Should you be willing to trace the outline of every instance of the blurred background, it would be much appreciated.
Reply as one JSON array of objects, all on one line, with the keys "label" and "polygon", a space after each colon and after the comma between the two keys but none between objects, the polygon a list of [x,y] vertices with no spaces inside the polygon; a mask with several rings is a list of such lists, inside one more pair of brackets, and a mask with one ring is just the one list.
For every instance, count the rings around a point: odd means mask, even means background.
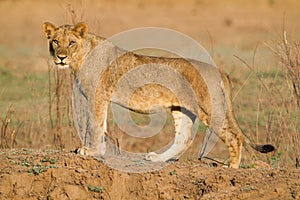
[{"label": "blurred background", "polygon": [[[48,61],[48,46],[41,27],[43,22],[49,21],[57,25],[70,24],[83,21],[89,24],[89,31],[104,37],[109,37],[120,32],[134,28],[153,26],[173,29],[188,35],[204,46],[209,52],[218,66],[230,75],[233,88],[234,109],[239,123],[246,136],[250,138],[253,142],[274,144],[277,149],[273,154],[267,155],[254,154],[249,148],[245,148],[245,155],[242,162],[244,167],[251,167],[257,159],[262,159],[275,167],[294,167],[299,159],[300,145],[300,56],[299,52],[300,30],[300,0],[254,0],[250,1],[238,0],[188,0],[184,1],[174,0],[129,0],[125,1],[119,0],[106,1],[102,0],[72,1],[9,0],[0,0],[0,108],[1,148],[29,148],[44,149],[53,148],[70,150],[82,145],[73,127],[72,114],[70,105],[71,97],[72,75],[65,71],[59,73]],[[227,162],[228,156],[227,150],[224,144],[218,144],[217,150],[210,155],[222,161]],[[201,136],[195,142],[185,159],[196,159],[201,143]],[[134,149],[145,148],[145,152],[151,150],[152,142],[147,144],[127,142]],[[111,131],[117,131],[112,124]],[[199,135],[203,135],[203,131],[199,131]]]}]

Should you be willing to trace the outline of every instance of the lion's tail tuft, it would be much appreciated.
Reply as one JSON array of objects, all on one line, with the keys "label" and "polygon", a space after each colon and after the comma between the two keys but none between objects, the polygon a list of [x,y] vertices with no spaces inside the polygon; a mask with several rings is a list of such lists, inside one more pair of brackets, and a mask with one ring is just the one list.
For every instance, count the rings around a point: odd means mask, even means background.
[{"label": "lion's tail tuft", "polygon": [[250,145],[253,149],[262,153],[267,153],[271,152],[275,150],[275,147],[273,145],[269,144],[261,144],[263,145],[257,144],[250,144]]}]

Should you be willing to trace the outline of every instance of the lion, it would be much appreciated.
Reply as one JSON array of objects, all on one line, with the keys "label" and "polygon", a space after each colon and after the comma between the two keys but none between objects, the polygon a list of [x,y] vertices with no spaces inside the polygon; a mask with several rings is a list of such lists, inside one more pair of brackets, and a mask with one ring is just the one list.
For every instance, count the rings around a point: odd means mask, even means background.
[{"label": "lion", "polygon": [[[103,71],[102,75],[96,90],[94,103],[95,107],[96,117],[102,131],[97,135],[93,135],[93,139],[92,143],[84,147],[78,149],[77,153],[82,155],[97,156],[101,156],[105,154],[106,149],[107,121],[108,106],[112,98],[112,95],[118,81],[122,76],[137,66],[154,63],[168,66],[183,77],[188,83],[194,92],[197,104],[196,106],[186,100],[181,101],[169,90],[159,84],[148,84],[135,90],[131,97],[128,105],[123,106],[138,113],[148,113],[155,110],[152,105],[159,105],[165,109],[169,109],[173,118],[175,134],[174,141],[170,148],[161,153],[151,152],[147,153],[145,159],[150,161],[159,162],[167,161],[179,155],[183,149],[191,144],[191,130],[196,118],[200,119],[208,128],[211,125],[212,105],[208,87],[204,79],[213,79],[213,74],[218,73],[221,82],[216,89],[220,90],[225,102],[224,106],[226,110],[225,119],[218,136],[228,147],[230,158],[230,168],[239,168],[242,154],[242,146],[244,140],[254,149],[262,153],[270,152],[274,150],[274,146],[267,144],[263,145],[253,144],[244,136],[236,120],[232,106],[231,91],[230,81],[227,75],[219,69],[208,64],[193,60],[189,60],[182,58],[176,58],[156,57],[136,54],[128,51],[121,56]],[[73,25],[64,25],[57,27],[51,23],[45,22],[42,27],[44,33],[48,40],[50,56],[59,69],[64,69],[68,68],[77,76],[81,69],[82,65],[86,59],[96,47],[107,40],[88,32],[88,25],[84,22]],[[204,71],[214,70],[204,77],[198,72],[193,65]]]}]

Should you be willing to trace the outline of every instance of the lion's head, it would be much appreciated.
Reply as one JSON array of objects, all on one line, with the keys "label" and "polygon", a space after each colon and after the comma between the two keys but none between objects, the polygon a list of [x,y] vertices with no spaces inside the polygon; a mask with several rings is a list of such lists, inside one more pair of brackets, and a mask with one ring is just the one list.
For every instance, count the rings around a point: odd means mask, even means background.
[{"label": "lion's head", "polygon": [[65,25],[57,27],[49,22],[45,22],[43,25],[43,31],[48,40],[49,44],[49,50],[54,62],[58,68],[68,68],[70,67],[74,69],[78,68],[78,65],[80,65],[84,56],[86,55],[86,52],[84,46],[85,39],[88,31],[88,26],[84,23],[79,23],[73,26],[69,25]]}]

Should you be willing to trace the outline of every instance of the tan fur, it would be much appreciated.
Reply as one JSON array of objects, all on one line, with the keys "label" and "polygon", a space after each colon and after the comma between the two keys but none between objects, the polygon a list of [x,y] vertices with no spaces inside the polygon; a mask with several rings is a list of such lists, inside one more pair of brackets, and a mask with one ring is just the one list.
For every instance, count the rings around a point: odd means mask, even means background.
[{"label": "tan fur", "polygon": [[80,23],[74,26],[67,25],[59,26],[61,27],[56,27],[52,24],[48,22],[45,22],[42,27],[45,35],[48,39],[49,43],[49,50],[55,64],[60,68],[67,68],[71,64],[71,69],[75,72],[77,72],[83,61],[91,50],[95,48],[98,44],[104,40],[104,38],[92,35],[87,33],[89,27],[84,23]]},{"label": "tan fur", "polygon": [[[125,74],[135,67],[144,64],[155,63],[165,65],[174,69],[186,79],[195,93],[198,104],[198,108],[194,113],[204,124],[209,125],[212,111],[209,92],[204,80],[192,65],[187,60],[180,58],[168,58],[144,56],[128,52],[120,57],[105,70],[102,75],[97,88],[95,96],[96,97],[95,108],[97,119],[101,127],[106,131],[106,119],[108,106],[118,80]],[[74,26],[67,25],[56,27],[50,23],[44,23],[43,30],[49,42],[50,52],[56,65],[62,67],[70,67],[73,72],[77,73],[86,56],[99,44],[104,41],[104,38],[98,37],[87,32],[87,25],[83,23],[78,24]],[[226,115],[225,123],[222,131],[220,137],[227,145],[229,149],[230,159],[230,167],[234,168],[238,168],[241,160],[242,137],[242,133],[237,123],[233,112],[230,88],[230,83],[227,77],[223,72],[219,71],[223,82],[223,92],[225,93]],[[147,112],[151,111],[153,105],[159,105],[167,109],[171,109],[180,106],[177,98],[170,90],[157,84],[150,84],[137,89],[131,97],[129,104],[130,108],[138,112]],[[103,135],[94,137],[101,140],[100,144],[96,144],[91,148],[84,147],[78,152],[88,155],[98,155],[99,145],[103,145],[104,142]],[[186,128],[191,128],[191,122],[175,110],[172,114],[175,122],[175,130],[181,120],[186,123]],[[170,155],[174,156],[180,152],[168,152],[170,154],[160,155],[153,152],[148,154],[147,159],[154,161],[165,161],[165,156]],[[179,128],[176,132],[176,139],[184,138],[185,141],[178,145],[189,145],[189,135],[185,136],[181,134],[190,134],[188,130],[180,131]],[[182,106],[187,109],[192,109],[188,101]],[[212,67],[206,64],[200,63],[204,68]],[[99,154],[105,154],[105,147],[102,146],[103,152]]]}]

